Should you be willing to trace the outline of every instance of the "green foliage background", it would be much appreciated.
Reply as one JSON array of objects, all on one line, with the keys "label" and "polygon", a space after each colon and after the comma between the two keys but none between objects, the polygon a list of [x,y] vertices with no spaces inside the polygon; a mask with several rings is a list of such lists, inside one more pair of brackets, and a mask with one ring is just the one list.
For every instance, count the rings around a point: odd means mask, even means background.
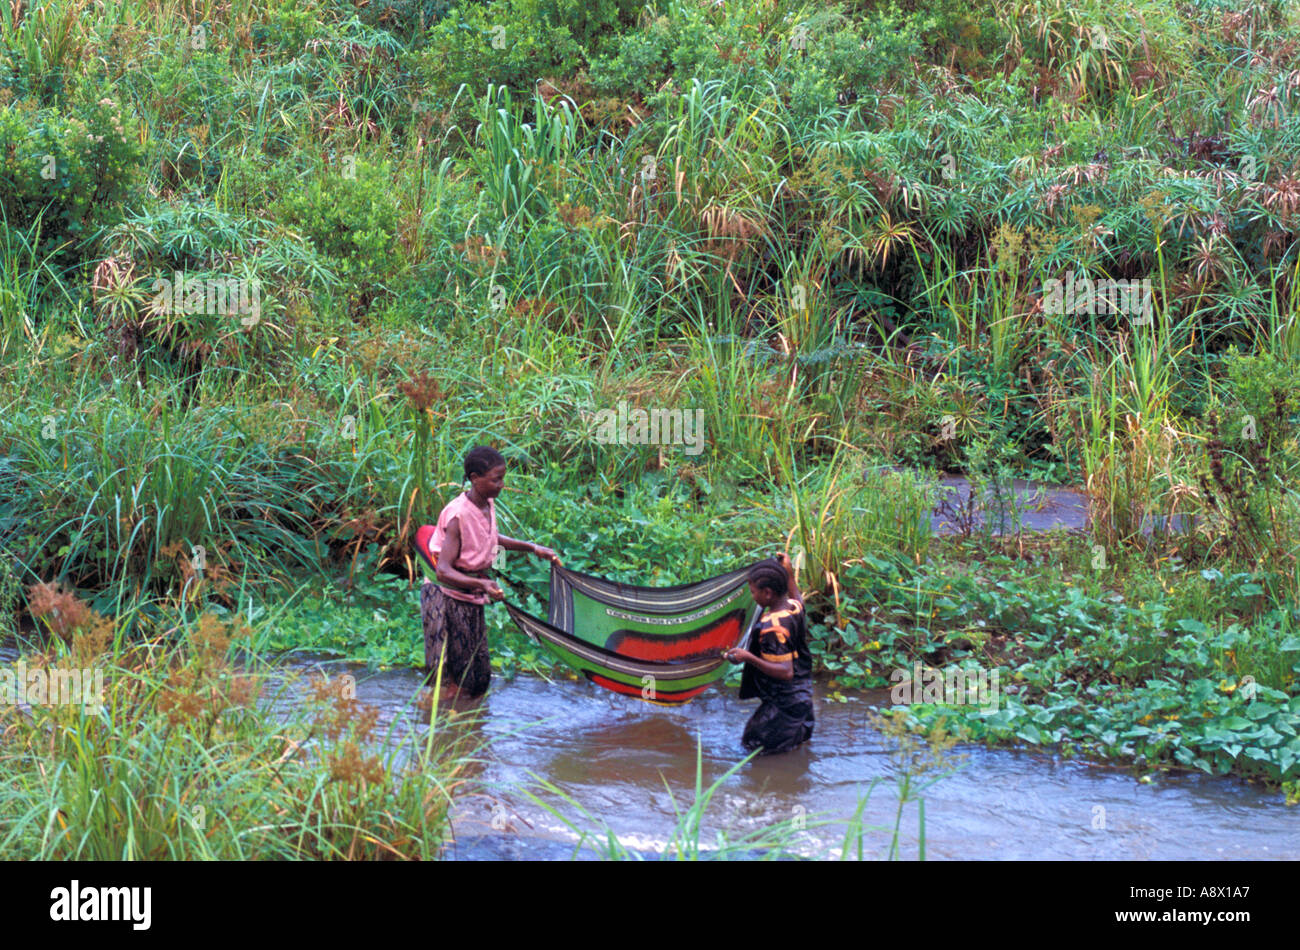
[{"label": "green foliage background", "polygon": [[[60,580],[143,636],[206,604],[237,613],[262,605],[264,647],[326,646],[387,663],[418,662],[412,533],[458,491],[463,451],[489,441],[512,459],[506,529],[559,547],[570,564],[644,583],[683,581],[781,549],[803,548],[825,691],[882,685],[893,668],[969,662],[1002,670],[1022,688],[998,719],[967,723],[990,741],[1046,742],[1169,765],[1295,781],[1300,512],[1296,491],[1296,368],[1300,355],[1300,21],[1293,3],[1018,0],[865,3],[517,0],[165,4],[155,0],[41,0],[0,10],[0,550],[21,589]],[[1080,487],[1092,509],[1086,538],[930,537],[933,473],[962,470],[991,506],[1016,475]],[[591,418],[618,403],[705,411],[706,450],[595,442]],[[152,279],[179,271],[199,279],[257,282],[263,318],[151,310]],[[1044,311],[1045,282],[1077,275],[1151,283],[1155,315]],[[549,669],[546,658],[493,617],[494,654],[502,671]],[[961,597],[941,592],[953,564],[977,564]],[[514,564],[537,600],[545,588],[537,565]],[[213,566],[197,577],[185,565],[199,544]]]}]

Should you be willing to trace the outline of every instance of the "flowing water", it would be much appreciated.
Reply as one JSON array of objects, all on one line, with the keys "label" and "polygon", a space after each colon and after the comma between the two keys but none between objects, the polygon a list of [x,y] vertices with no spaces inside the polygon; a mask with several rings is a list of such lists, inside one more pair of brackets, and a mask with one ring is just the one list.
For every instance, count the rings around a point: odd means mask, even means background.
[{"label": "flowing water", "polygon": [[[579,821],[580,828],[611,830],[626,848],[652,857],[671,841],[678,815],[693,803],[698,745],[705,788],[745,757],[738,739],[756,701],[740,702],[732,689],[713,689],[682,708],[657,707],[605,691],[583,681],[496,677],[487,696],[475,703],[457,702],[458,718],[474,718],[465,728],[487,741],[478,778],[486,790],[461,799],[454,812],[452,860],[573,857],[578,835],[519,790],[541,777],[562,790],[600,823]],[[926,790],[926,856],[930,859],[1300,859],[1300,807],[1287,807],[1282,795],[1234,778],[1181,773],[1156,776],[1147,784],[1120,768],[1069,760],[1039,752],[958,745],[952,752],[966,758],[960,769]],[[864,836],[865,855],[884,857],[888,851],[897,805],[891,742],[873,728],[866,715],[872,704],[888,704],[888,691],[851,695],[844,704],[818,698],[816,732],[810,743],[786,755],[757,758],[725,780],[707,812],[700,844],[711,847],[719,828],[737,834],[782,822],[804,823],[794,844],[808,856],[838,856],[845,828],[815,826],[819,817],[842,822],[852,815],[872,781],[879,778],[863,812],[864,824],[883,827]],[[415,669],[373,670],[363,664],[321,656],[292,655],[277,666],[294,681],[316,671],[356,677],[357,699],[380,709],[380,731],[396,737],[426,734],[428,715],[414,704],[423,676]],[[919,843],[916,805],[905,808],[900,837],[903,857],[916,857]],[[547,798],[571,820],[582,817],[573,804]],[[12,664],[19,655],[9,646],[0,648],[0,663]],[[305,688],[291,686],[284,696],[305,695]]]},{"label": "flowing water", "polygon": [[[1004,486],[999,497],[991,494],[976,500],[975,510],[970,512],[973,530],[986,526],[994,534],[1013,533],[1018,525],[1025,533],[1053,529],[1083,529],[1088,523],[1088,498],[1083,492],[1069,488],[1043,486],[1016,478]],[[937,481],[935,503],[949,506],[930,515],[931,527],[936,534],[953,534],[960,530],[960,513],[969,507],[972,488],[967,478],[957,475],[944,475]]]},{"label": "flowing water", "polygon": [[[453,859],[568,857],[578,836],[519,790],[538,776],[551,782],[616,834],[625,846],[649,855],[666,847],[677,821],[674,805],[683,811],[693,803],[698,741],[705,788],[745,756],[737,741],[756,701],[739,702],[733,689],[710,691],[682,708],[657,707],[580,682],[520,676],[509,682],[495,677],[491,691],[477,704],[458,704],[481,716],[475,728],[488,743],[481,778],[492,790],[465,800],[456,808]],[[1067,760],[1038,752],[959,746],[952,751],[967,758],[962,768],[925,791],[927,859],[1233,859],[1300,858],[1300,808],[1285,806],[1283,796],[1235,779],[1192,774],[1158,775],[1146,784],[1123,769]],[[865,824],[893,828],[897,799],[890,743],[867,722],[868,707],[888,702],[887,691],[853,696],[845,703],[818,700],[815,738],[791,754],[755,759],[723,783],[707,814],[701,844],[711,845],[717,828],[740,832],[780,822],[806,823],[795,842],[810,855],[838,856],[845,829],[811,827],[819,816],[842,821],[851,817],[872,779],[881,779],[863,813]],[[419,729],[421,716],[412,703],[422,681],[418,670],[370,671],[362,664],[298,656],[285,664],[303,673],[313,668],[357,677],[357,699],[381,707],[384,722]],[[902,856],[915,858],[919,844],[915,804],[904,809]],[[865,836],[866,854],[885,856],[892,832],[883,830]],[[558,803],[567,816],[580,818],[575,807]]]}]

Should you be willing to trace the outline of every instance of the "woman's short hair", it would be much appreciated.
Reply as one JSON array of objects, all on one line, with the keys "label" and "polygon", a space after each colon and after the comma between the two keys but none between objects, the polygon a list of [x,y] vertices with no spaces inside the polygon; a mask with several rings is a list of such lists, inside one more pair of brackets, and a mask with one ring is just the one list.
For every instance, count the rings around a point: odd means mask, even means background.
[{"label": "woman's short hair", "polygon": [[464,462],[465,479],[486,474],[491,469],[506,463],[505,458],[496,449],[489,446],[477,446],[470,450],[465,457]]}]

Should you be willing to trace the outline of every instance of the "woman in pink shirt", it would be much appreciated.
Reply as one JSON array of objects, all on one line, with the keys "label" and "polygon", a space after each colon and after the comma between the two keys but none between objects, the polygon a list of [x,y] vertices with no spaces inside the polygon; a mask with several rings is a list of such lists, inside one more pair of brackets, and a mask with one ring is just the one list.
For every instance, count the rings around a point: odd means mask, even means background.
[{"label": "woman in pink shirt", "polygon": [[484,610],[487,601],[503,599],[504,593],[488,574],[498,548],[529,553],[559,563],[558,555],[549,548],[498,535],[494,499],[502,492],[507,461],[492,447],[480,446],[471,450],[464,460],[464,472],[472,487],[444,507],[423,553],[432,554],[438,585],[426,580],[421,591],[421,612],[424,629],[427,681],[432,683],[445,645],[446,654],[442,674],[442,688],[454,696],[459,691],[476,698],[487,691],[491,673]]}]

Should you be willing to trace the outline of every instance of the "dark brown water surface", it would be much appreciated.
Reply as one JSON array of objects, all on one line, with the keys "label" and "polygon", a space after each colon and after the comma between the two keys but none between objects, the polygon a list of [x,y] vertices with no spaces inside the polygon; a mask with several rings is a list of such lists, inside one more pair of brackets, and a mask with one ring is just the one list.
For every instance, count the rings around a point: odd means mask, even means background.
[{"label": "dark brown water surface", "polygon": [[[574,832],[516,790],[539,775],[555,785],[616,834],[625,846],[651,855],[666,847],[677,821],[673,804],[684,811],[693,802],[698,740],[705,788],[746,755],[737,742],[755,701],[739,702],[733,690],[714,689],[682,708],[657,707],[580,682],[519,677],[509,682],[495,677],[492,690],[476,706],[482,718],[476,729],[490,742],[482,777],[491,789],[460,804],[454,822],[459,841],[449,858],[564,857],[573,852]],[[929,859],[1300,859],[1300,808],[1285,806],[1283,796],[1236,779],[1190,774],[1164,775],[1144,783],[1123,769],[1067,760],[1039,752],[959,746],[965,766],[926,791],[926,846]],[[760,826],[821,816],[841,821],[851,816],[873,779],[881,779],[864,812],[865,823],[893,827],[897,802],[891,746],[866,720],[869,705],[888,701],[883,694],[853,696],[847,703],[827,702],[819,693],[817,730],[811,742],[790,754],[756,759],[725,781],[707,814],[702,844],[711,844],[719,828],[740,832]],[[411,701],[420,686],[418,671],[368,671],[364,665],[300,656],[286,662],[289,668],[356,675],[359,700],[380,706],[385,721],[423,730]],[[814,828],[800,833],[801,847],[811,856],[838,856],[844,828]],[[902,822],[904,857],[917,856],[917,806],[910,805]],[[889,848],[889,831],[867,835],[867,854],[882,858]],[[580,815],[571,805],[556,804],[575,820]]]},{"label": "dark brown water surface", "polygon": [[[608,692],[583,681],[496,677],[486,698],[456,706],[478,721],[463,727],[485,741],[479,791],[461,800],[454,811],[455,842],[447,852],[451,859],[568,858],[579,835],[519,790],[541,777],[561,789],[573,803],[546,798],[584,829],[610,828],[624,846],[651,857],[666,849],[681,811],[694,801],[697,743],[705,788],[746,756],[737,741],[756,701],[739,701],[733,689],[713,689],[682,708],[659,707]],[[1281,794],[1231,778],[1179,773],[1142,782],[1122,768],[1065,760],[1045,753],[967,745],[953,750],[966,758],[962,768],[926,791],[926,846],[929,859],[1300,859],[1300,807],[1287,807]],[[885,693],[851,695],[846,703],[826,701],[819,690],[816,734],[804,747],[786,755],[758,758],[725,780],[706,814],[701,844],[711,846],[720,828],[735,835],[775,823],[849,819],[873,780],[880,780],[863,811],[864,823],[892,829],[897,805],[891,742],[870,726],[868,708],[889,702]],[[280,698],[305,695],[305,677],[315,671],[356,677],[358,700],[379,708],[381,729],[396,740],[426,736],[428,716],[413,703],[422,685],[419,670],[372,670],[362,663],[299,654],[278,663],[290,683]],[[844,827],[809,828],[796,839],[802,852],[815,857],[838,857]],[[919,843],[916,805],[909,805],[902,821],[902,856],[916,858]],[[865,835],[867,856],[885,857],[892,833],[884,829]],[[12,664],[18,653],[0,646],[0,663]],[[578,805],[592,817],[582,821]]]}]

